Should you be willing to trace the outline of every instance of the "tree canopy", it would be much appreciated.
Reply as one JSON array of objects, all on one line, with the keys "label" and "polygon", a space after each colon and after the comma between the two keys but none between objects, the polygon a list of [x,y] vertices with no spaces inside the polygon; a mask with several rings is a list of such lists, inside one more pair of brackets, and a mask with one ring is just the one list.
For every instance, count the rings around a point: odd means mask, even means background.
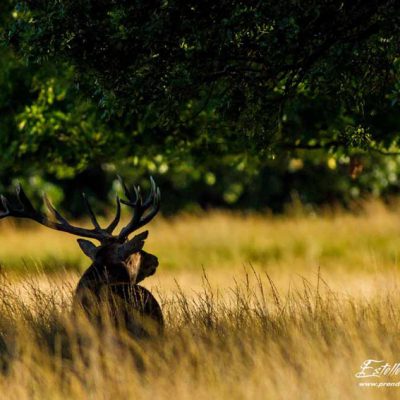
[{"label": "tree canopy", "polygon": [[[399,145],[399,75],[400,3],[396,1],[294,1],[183,1],[45,0],[27,1],[6,0],[1,4],[0,30],[3,40],[0,63],[0,115],[2,168],[22,175],[27,168],[37,168],[59,178],[71,177],[90,166],[125,161],[145,170],[166,171],[183,188],[185,182],[201,179],[210,187],[221,176],[230,189],[223,196],[230,202],[246,194],[250,196],[259,185],[251,177],[275,167],[276,176],[302,170],[299,165],[318,165],[322,159],[328,172],[336,168],[337,163],[350,164],[362,153],[369,154],[368,162],[381,164],[381,171],[397,170],[397,161],[383,161],[379,154],[397,154]],[[383,179],[370,177],[366,181],[371,188],[371,179],[382,183]],[[345,191],[355,183],[347,183]]]},{"label": "tree canopy", "polygon": [[[111,0],[51,1],[18,1],[8,41],[30,62],[43,63],[51,59],[73,66],[75,83],[94,99],[107,121],[114,121],[136,133],[135,141],[142,142],[149,136],[161,146],[212,146],[215,151],[242,151],[243,147],[256,153],[268,151],[277,146],[286,148],[315,145],[327,147],[349,146],[362,147],[374,146],[386,148],[397,144],[397,137],[391,129],[383,131],[376,126],[376,118],[384,111],[392,112],[397,100],[400,4],[396,1],[249,1],[116,1]],[[310,112],[318,114],[310,121],[301,120],[305,127],[298,123],[299,117]],[[140,134],[140,130],[147,130],[149,134]]]}]

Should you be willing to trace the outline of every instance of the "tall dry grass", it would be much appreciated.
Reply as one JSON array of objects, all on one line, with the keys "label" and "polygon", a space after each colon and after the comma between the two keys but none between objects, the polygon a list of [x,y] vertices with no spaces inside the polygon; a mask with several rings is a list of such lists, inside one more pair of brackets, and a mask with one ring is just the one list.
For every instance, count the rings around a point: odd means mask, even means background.
[{"label": "tall dry grass", "polygon": [[[318,216],[300,213],[278,217],[222,213],[155,220],[145,249],[159,255],[160,271],[145,282],[161,302],[167,320],[164,336],[135,341],[124,332],[108,327],[99,332],[82,320],[72,320],[70,312],[71,294],[78,276],[72,269],[82,269],[88,262],[80,254],[74,239],[59,233],[32,227],[0,226],[0,260],[3,266],[0,284],[0,399],[115,399],[124,398],[147,399],[204,399],[339,399],[395,398],[400,388],[360,387],[355,374],[365,359],[385,360],[389,363],[400,362],[398,341],[400,324],[398,255],[400,247],[400,213],[374,202],[355,213],[327,212]],[[398,380],[397,376],[376,378],[369,380],[379,383]],[[56,271],[51,274],[44,274],[42,269]]]},{"label": "tall dry grass", "polygon": [[[190,299],[178,288],[161,299],[166,318],[166,330],[163,336],[135,341],[122,331],[116,331],[109,327],[98,332],[84,321],[72,321],[69,311],[70,287],[52,285],[53,291],[38,290],[35,280],[25,283],[26,296],[21,298],[13,283],[2,277],[0,296],[0,352],[1,356],[0,391],[2,399],[117,399],[122,398],[149,399],[292,399],[345,399],[393,398],[400,388],[361,388],[355,374],[364,360],[372,358],[392,362],[398,361],[400,318],[398,293],[387,293],[363,301],[331,291],[321,276],[314,282],[303,281],[302,287],[281,295],[268,278],[253,273],[222,296],[213,290],[205,278],[203,290]],[[393,378],[374,378],[374,382],[398,381]]]}]

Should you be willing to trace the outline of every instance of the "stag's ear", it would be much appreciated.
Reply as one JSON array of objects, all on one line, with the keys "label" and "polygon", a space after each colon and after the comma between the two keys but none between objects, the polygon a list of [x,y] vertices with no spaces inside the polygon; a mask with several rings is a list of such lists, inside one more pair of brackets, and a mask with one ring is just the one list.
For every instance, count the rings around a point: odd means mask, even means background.
[{"label": "stag's ear", "polygon": [[86,256],[87,255],[93,262],[95,259],[95,258],[97,251],[97,247],[91,242],[87,240],[83,239],[78,239],[77,241],[80,247]]},{"label": "stag's ear", "polygon": [[141,250],[143,248],[145,240],[148,236],[148,231],[144,231],[130,240],[124,243],[119,249],[120,258],[125,259],[130,255]]}]

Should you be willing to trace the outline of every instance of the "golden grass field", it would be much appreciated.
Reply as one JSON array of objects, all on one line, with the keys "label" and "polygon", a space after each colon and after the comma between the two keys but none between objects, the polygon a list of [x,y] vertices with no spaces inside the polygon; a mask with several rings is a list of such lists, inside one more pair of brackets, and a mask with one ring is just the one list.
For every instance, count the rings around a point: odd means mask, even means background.
[{"label": "golden grass field", "polygon": [[400,381],[400,375],[368,378],[355,378],[361,364],[369,358],[393,364],[400,361],[400,297],[399,292],[400,206],[385,207],[377,201],[358,207],[353,212],[325,211],[317,215],[294,210],[283,216],[213,212],[201,215],[183,215],[169,219],[158,218],[149,225],[150,236],[144,249],[159,256],[160,266],[157,274],[143,282],[161,302],[166,318],[166,327],[164,336],[137,341],[111,328],[98,332],[83,322],[73,321],[69,313],[72,292],[80,272],[91,263],[80,251],[74,237],[31,225],[15,226],[12,221],[0,221],[0,260],[3,272],[0,279],[0,399],[117,399],[343,399],[394,398],[400,396],[400,387],[361,387],[360,382],[384,383]]}]

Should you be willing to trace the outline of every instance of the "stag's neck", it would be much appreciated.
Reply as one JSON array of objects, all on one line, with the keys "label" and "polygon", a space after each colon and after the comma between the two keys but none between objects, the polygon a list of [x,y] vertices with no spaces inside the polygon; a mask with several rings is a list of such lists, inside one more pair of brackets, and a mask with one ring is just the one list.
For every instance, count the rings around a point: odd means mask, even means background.
[{"label": "stag's neck", "polygon": [[119,265],[108,266],[106,265],[93,263],[84,273],[81,278],[78,284],[77,290],[85,288],[94,289],[100,286],[112,283],[131,283],[132,281],[127,270],[123,264]]}]

